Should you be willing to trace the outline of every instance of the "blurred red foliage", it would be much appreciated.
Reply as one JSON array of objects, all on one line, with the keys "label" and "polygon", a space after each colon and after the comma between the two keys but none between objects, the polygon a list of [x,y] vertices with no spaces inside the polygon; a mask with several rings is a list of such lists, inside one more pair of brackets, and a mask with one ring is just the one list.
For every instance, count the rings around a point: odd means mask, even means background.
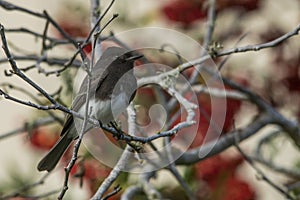
[{"label": "blurred red foliage", "polygon": [[293,61],[286,62],[283,67],[286,69],[286,76],[281,80],[282,82],[282,84],[284,84],[290,92],[300,92],[300,77],[299,72],[300,60],[291,60]]},{"label": "blurred red foliage", "polygon": [[202,19],[206,17],[206,12],[203,7],[204,0],[197,1],[185,0],[173,0],[175,1],[170,1],[165,5],[162,8],[162,13],[171,21],[178,22],[187,27],[197,20]]},{"label": "blurred red foliage", "polygon": [[231,159],[224,159],[221,155],[217,155],[210,158],[206,159],[195,165],[196,167],[196,174],[197,178],[200,178],[211,183],[214,183],[216,177],[217,177],[223,173],[226,173],[227,176],[234,176],[234,174],[238,166],[243,162],[243,158],[242,157],[238,157]]},{"label": "blurred red foliage", "polygon": [[32,146],[32,147],[43,150],[49,150],[55,144],[58,139],[60,135],[58,131],[59,130],[48,129],[50,128],[44,127],[39,127],[35,129],[34,129],[31,134],[30,137],[30,143]]},{"label": "blurred red foliage", "polygon": [[[191,24],[199,20],[206,19],[207,15],[207,9],[208,5],[207,1],[201,0],[171,0],[161,8],[161,11],[170,21],[180,23],[185,28],[189,28]],[[216,12],[220,12],[229,8],[239,9],[242,11],[251,11],[257,9],[259,5],[260,0],[217,0],[216,3]]]},{"label": "blurred red foliage", "polygon": [[63,19],[62,18],[60,22],[59,20],[59,24],[63,29],[63,30],[71,36],[74,37],[86,37],[88,35],[89,31],[89,29],[76,21],[63,21]]},{"label": "blurred red foliage", "polygon": [[259,5],[260,0],[218,0],[216,1],[217,5],[216,4],[218,12],[219,11],[224,10],[228,8],[240,8],[244,10],[245,11],[251,11],[256,9],[260,6]]},{"label": "blurred red foliage", "polygon": [[71,175],[76,178],[83,178],[83,184],[87,184],[88,187],[92,196],[97,190],[101,182],[108,176],[111,169],[108,168],[102,165],[98,160],[92,159],[86,159],[79,162],[74,165],[71,171]]},{"label": "blurred red foliage", "polygon": [[[67,33],[72,37],[80,37],[84,38],[88,36],[89,32],[89,27],[85,26],[83,26],[82,22],[78,19],[76,19],[81,17],[79,16],[74,15],[73,18],[74,18],[73,20],[61,18],[58,22],[59,26]],[[92,48],[91,44],[89,44],[83,48],[84,52],[87,54],[91,52]],[[62,37],[61,35],[58,36]]]},{"label": "blurred red foliage", "polygon": [[[202,144],[204,139],[208,134],[215,135],[219,135],[215,126],[221,127],[222,134],[229,132],[234,124],[235,115],[240,110],[242,102],[239,100],[227,98],[225,99],[214,99],[214,105],[211,105],[211,101],[210,96],[205,94],[201,94],[198,98],[199,105],[201,110],[199,119],[197,119],[199,123],[198,131],[196,136],[190,148],[196,147]],[[214,106],[214,119],[212,119],[212,106]],[[223,114],[224,110],[223,106],[225,106],[226,113]],[[226,105],[223,105],[225,102],[226,99]],[[222,120],[224,116],[224,121]]]},{"label": "blurred red foliage", "polygon": [[[230,159],[224,159],[221,155],[217,155],[200,162],[195,165],[196,175],[197,180],[204,180],[208,187],[206,195],[208,195],[209,199],[220,200],[252,200],[256,199],[254,190],[249,186],[249,184],[244,181],[239,179],[236,175],[236,171],[237,169],[243,161],[243,157],[238,157]],[[199,188],[199,193],[202,194],[205,192],[201,191],[204,188]]]}]

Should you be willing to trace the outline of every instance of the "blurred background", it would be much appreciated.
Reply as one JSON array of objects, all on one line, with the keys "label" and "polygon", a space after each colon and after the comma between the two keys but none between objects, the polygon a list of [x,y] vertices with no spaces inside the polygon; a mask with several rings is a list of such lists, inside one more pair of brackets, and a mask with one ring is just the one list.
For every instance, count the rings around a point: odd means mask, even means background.
[{"label": "blurred background", "polygon": [[[300,120],[300,106],[299,102],[300,88],[299,63],[300,59],[299,48],[299,37],[294,37],[277,47],[259,51],[235,54],[227,61],[221,72],[225,76],[245,85],[255,91],[285,115],[294,120]],[[292,30],[300,23],[300,0],[242,0],[216,0],[217,17],[213,38],[210,47],[215,50],[233,48],[238,42],[238,46],[268,42]],[[0,139],[0,194],[6,194],[14,191],[26,183],[39,179],[43,175],[36,170],[36,166],[39,160],[55,142],[59,135],[61,126],[59,124],[42,127],[3,138],[1,136],[23,127],[25,122],[31,123],[35,120],[44,116],[43,112],[0,98],[0,104],[1,118]],[[207,3],[203,0],[123,0],[116,2],[106,20],[114,13],[118,13],[119,17],[104,31],[104,35],[112,31],[116,33],[127,30],[149,26],[163,27],[176,30],[187,35],[200,43],[203,43],[207,26]],[[265,199],[280,200],[285,198],[275,190],[256,176],[256,172],[238,156],[235,148],[231,148],[218,157],[213,157],[190,168],[181,170],[194,188],[200,187],[199,196],[212,192],[219,193],[215,199],[254,199],[261,200]],[[38,12],[45,10],[53,17],[66,32],[75,37],[85,37],[89,30],[89,2],[82,0],[54,0],[50,1],[36,0],[21,1],[15,0],[9,0],[10,3]],[[78,178],[73,179],[67,198],[72,199],[87,199],[95,190],[110,170],[95,161],[88,161],[84,163],[86,184],[81,189]],[[268,152],[279,163],[296,171],[300,169],[300,157],[299,153],[288,139],[283,137],[272,141],[273,146],[269,147]],[[18,11],[9,11],[0,7],[0,21],[7,29],[14,28],[26,27],[42,34],[45,21]],[[41,40],[29,35],[11,32],[7,34],[7,39],[14,53],[39,54],[41,50]],[[229,106],[231,110],[229,131],[233,122],[239,127],[243,127],[256,112],[255,108],[249,104],[231,101]],[[43,88],[50,93],[55,93],[60,86],[66,84],[72,76],[46,76],[35,70],[29,70],[27,74]],[[59,189],[62,184],[63,168],[57,170],[47,179],[47,183],[28,191],[28,194],[37,194],[54,189]],[[34,91],[18,78],[5,76],[4,69],[10,69],[9,63],[1,62],[0,67],[0,84],[9,83]],[[253,152],[259,140],[275,128],[270,126],[241,144],[245,151]],[[299,177],[294,179],[279,174],[259,165],[274,182],[286,185],[299,181]],[[161,180],[158,176],[158,187],[172,198],[171,193],[176,194],[177,189],[176,180],[171,187],[168,181]],[[75,50],[68,47],[55,49],[49,56],[59,56],[70,57]],[[229,177],[224,181],[223,188],[211,185],[221,180],[215,175]],[[29,61],[18,61],[18,67],[25,67],[29,65]],[[26,95],[19,92],[10,92],[21,98],[29,99]],[[63,100],[70,105],[71,98],[66,92]],[[50,34],[54,37],[61,37],[55,30],[50,28]],[[106,8],[110,1],[101,0],[101,8]],[[198,185],[203,181],[208,183],[206,187],[207,191]],[[124,175],[123,182],[132,181],[128,175]],[[80,165],[73,172],[74,177],[79,173]],[[5,58],[4,52],[0,52],[0,59]],[[197,140],[193,145],[198,146]],[[55,199],[51,195],[48,199]],[[157,37],[168,37],[161,35]]]}]

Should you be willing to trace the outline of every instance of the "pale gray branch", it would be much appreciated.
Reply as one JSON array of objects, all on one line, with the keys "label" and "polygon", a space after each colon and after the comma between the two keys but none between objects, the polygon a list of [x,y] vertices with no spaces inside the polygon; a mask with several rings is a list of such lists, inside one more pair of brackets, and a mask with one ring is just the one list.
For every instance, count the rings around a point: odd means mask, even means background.
[{"label": "pale gray branch", "polygon": [[211,96],[219,98],[227,98],[241,100],[246,100],[248,99],[247,96],[242,93],[238,91],[232,90],[227,90],[216,88],[209,88],[203,85],[196,85],[192,86],[193,91],[197,93],[203,93],[208,94]]},{"label": "pale gray branch", "polygon": [[[130,157],[131,153],[131,147],[128,145],[127,145],[121,156],[116,165],[115,165],[113,169],[100,186],[97,191],[91,199],[94,200],[99,200],[103,197],[105,193],[110,187],[112,185],[119,175],[124,169]],[[132,103],[131,103],[129,107],[127,108],[128,116],[128,126],[129,134],[134,135],[135,135],[135,120],[136,118],[134,110]]]}]

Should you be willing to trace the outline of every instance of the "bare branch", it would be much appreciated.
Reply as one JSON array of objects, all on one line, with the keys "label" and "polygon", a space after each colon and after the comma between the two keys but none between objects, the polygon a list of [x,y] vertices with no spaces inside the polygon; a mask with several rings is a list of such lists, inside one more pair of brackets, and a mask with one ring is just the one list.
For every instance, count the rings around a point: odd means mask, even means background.
[{"label": "bare branch", "polygon": [[[263,115],[258,116],[254,121],[242,130],[236,130],[225,134],[220,138],[205,144],[204,144],[200,147],[195,148],[187,151],[183,153],[181,157],[175,162],[178,165],[189,165],[210,157],[217,154],[234,145],[235,143],[235,135],[239,135],[240,141],[244,140],[251,136],[255,134],[261,129],[265,126],[272,123],[273,122],[272,117],[266,114],[261,114]],[[203,154],[203,152],[207,152],[208,153],[204,156],[198,156]]]},{"label": "bare branch", "polygon": [[267,145],[270,142],[275,138],[280,135],[281,135],[282,131],[280,130],[274,130],[276,131],[272,131],[264,136],[264,137],[261,138],[258,143],[255,151],[255,156],[260,157],[264,156],[261,154],[263,154],[262,149],[263,145]]},{"label": "bare branch", "polygon": [[22,127],[16,129],[0,135],[0,140],[19,134],[20,134],[31,129],[33,129],[42,126],[51,124],[55,122],[55,120],[51,117],[45,117],[47,118],[42,118],[38,119],[31,123],[27,122],[24,123]]},{"label": "bare branch", "polygon": [[[0,89],[0,96],[6,99],[23,105],[50,112],[58,110],[71,114],[83,120],[83,125],[79,135],[79,139],[76,143],[71,160],[65,170],[65,178],[63,187],[60,194],[59,199],[63,198],[68,189],[70,172],[78,157],[78,152],[87,124],[90,123],[107,131],[119,139],[127,142],[127,146],[117,164],[94,195],[92,199],[107,199],[119,192],[121,188],[117,186],[111,193],[107,194],[109,189],[114,183],[121,172],[125,168],[132,149],[129,144],[134,141],[150,145],[155,152],[157,148],[151,142],[163,137],[165,141],[170,142],[170,136],[174,136],[178,131],[195,123],[195,110],[197,106],[184,97],[184,93],[188,88],[178,91],[169,81],[177,78],[178,74],[189,68],[202,69],[206,70],[204,63],[212,57],[218,57],[251,51],[259,51],[266,48],[272,48],[297,35],[300,30],[300,24],[293,30],[272,41],[260,44],[242,46],[220,51],[218,49],[208,56],[204,50],[197,59],[181,64],[176,68],[152,77],[141,78],[138,82],[139,86],[150,84],[156,84],[173,97],[166,106],[170,111],[178,104],[182,105],[188,114],[185,120],[166,130],[148,137],[146,133],[141,137],[135,135],[136,130],[135,113],[131,104],[128,108],[128,115],[129,133],[120,135],[118,130],[98,123],[98,121],[90,116],[89,98],[90,78],[88,80],[85,113],[82,115],[69,109],[57,100],[54,95],[47,92],[24,73],[33,68],[46,75],[54,74],[58,75],[71,66],[80,67],[83,63],[76,57],[81,56],[83,61],[86,57],[83,48],[92,43],[93,48],[91,65],[87,69],[88,77],[95,62],[101,55],[101,42],[104,37],[99,37],[103,30],[115,19],[115,15],[105,23],[100,24],[116,0],[111,0],[105,11],[100,16],[100,0],[91,0],[91,29],[86,39],[73,38],[45,11],[41,13],[17,6],[2,0],[0,0],[0,7],[6,10],[12,10],[20,12],[45,20],[43,34],[24,28],[4,30],[4,28],[0,23],[0,33],[6,59],[0,59],[0,63],[9,62],[11,69],[4,72],[6,76],[16,75],[36,90],[42,98],[48,99],[45,104],[32,95],[33,102],[20,99],[12,95],[4,89]],[[276,165],[261,156],[253,157],[247,156],[237,144],[241,141],[247,139],[260,131],[264,127],[271,124],[277,125],[279,129],[285,131],[294,142],[296,146],[300,148],[300,130],[298,123],[290,120],[279,112],[255,92],[223,77],[221,79],[227,85],[235,90],[223,91],[214,88],[210,88],[199,85],[194,85],[198,75],[196,70],[191,77],[190,81],[194,90],[199,93],[207,93],[218,98],[229,98],[247,101],[259,107],[259,112],[253,122],[240,130],[235,130],[225,134],[220,138],[193,149],[184,152],[178,160],[166,167],[175,177],[190,199],[196,199],[195,194],[177,170],[176,165],[189,165],[210,157],[219,153],[231,146],[235,145],[241,153],[266,182],[288,198],[293,199],[286,189],[277,185],[264,175],[262,171],[254,165],[254,161],[259,162],[276,171],[294,177],[300,177],[299,173]],[[40,55],[29,55],[23,50],[24,56],[13,56],[9,50],[14,48],[6,42],[6,32],[17,32],[29,34],[41,40],[42,49]],[[138,193],[144,193],[149,198],[163,198],[160,193],[150,181],[154,176],[158,169],[140,176],[139,185],[135,185],[126,189],[122,196],[123,200],[132,199]],[[205,51],[209,49],[214,32],[216,17],[216,0],[208,0],[209,4],[207,26],[204,42]],[[64,45],[71,44],[77,49],[70,59],[49,57],[50,50],[57,45]],[[49,124],[54,122],[55,115],[53,117],[36,120],[31,124],[27,123],[15,130],[1,135],[0,139],[15,135],[31,128]],[[29,189],[43,183],[43,181],[22,188],[8,197],[20,196]],[[49,36],[48,32],[49,26],[53,26],[65,39],[60,39]],[[17,64],[16,60],[34,61],[31,65],[20,68]],[[47,71],[42,64],[62,66],[57,70]],[[158,156],[168,156],[169,161],[173,160],[171,147],[167,146],[167,154]],[[168,123],[174,122],[178,115],[174,114]],[[55,191],[39,195],[39,197],[47,197]],[[112,37],[117,42],[125,46],[124,42]],[[263,151],[259,145],[257,153]],[[216,72],[211,72],[211,76],[215,76]],[[267,144],[261,141],[260,145]],[[226,58],[219,69],[227,60]]]},{"label": "bare branch", "polygon": [[[25,33],[41,39],[44,37],[45,37],[44,35],[29,29],[25,27],[21,27],[19,28],[7,28],[6,31],[8,33]],[[70,41],[69,41],[65,39],[60,39],[48,36],[46,36],[46,39],[50,42],[52,47],[56,45],[61,45],[70,44]],[[82,43],[82,38],[76,38],[76,41],[80,43],[81,41]]]},{"label": "bare branch", "polygon": [[[276,46],[280,44],[290,38],[297,35],[300,29],[300,23],[296,28],[280,37],[270,42],[260,44],[256,45],[249,45],[241,47],[237,47],[219,52],[214,56],[219,57],[221,57],[226,55],[230,55],[232,54],[245,52],[252,51],[258,51],[267,48],[271,48]],[[197,59],[182,64],[178,66],[178,69],[180,72],[185,70],[191,67],[201,64],[210,59],[211,59],[211,56],[209,55],[205,55]]]},{"label": "bare branch", "polygon": [[217,57],[228,55],[235,53],[240,53],[250,51],[258,51],[263,49],[268,48],[274,47],[280,44],[284,41],[294,36],[298,35],[298,34],[300,30],[300,23],[295,29],[285,34],[278,38],[274,39],[274,40],[269,42],[256,45],[249,45],[242,47],[238,47],[227,50],[217,53]]},{"label": "bare branch", "polygon": [[[78,153],[80,146],[82,142],[83,136],[86,131],[86,128],[88,124],[88,119],[90,118],[91,110],[89,106],[89,102],[91,94],[90,92],[91,88],[91,76],[92,68],[94,67],[94,63],[95,49],[93,49],[92,56],[92,60],[89,66],[84,66],[84,69],[86,69],[87,75],[87,84],[84,109],[85,110],[83,124],[81,128],[79,133],[79,137],[75,144],[73,151],[72,157],[68,164],[68,165],[65,169],[65,178],[63,190],[61,192],[58,198],[58,199],[62,199],[64,196],[68,188],[68,182],[70,173],[78,157]],[[93,48],[94,46],[95,48],[97,39],[96,39],[93,44]]]},{"label": "bare branch", "polygon": [[219,98],[227,98],[241,100],[247,100],[247,96],[242,93],[238,91],[227,90],[223,90],[216,88],[209,88],[203,85],[196,85],[192,86],[194,92],[201,93],[209,94],[211,96]]},{"label": "bare branch", "polygon": [[270,162],[272,161],[268,161],[261,157],[249,156],[248,157],[252,160],[258,162],[269,168],[271,170],[275,172],[279,172],[279,173],[283,174],[292,178],[296,178],[299,179],[300,177],[300,172],[296,170],[294,170],[280,166],[276,165],[277,164]]},{"label": "bare branch", "polygon": [[59,193],[60,189],[55,189],[57,190],[54,190],[47,192],[35,195],[20,195],[21,198],[32,199],[40,199],[45,198],[47,198],[45,197],[50,198],[48,197],[56,194]]},{"label": "bare branch", "polygon": [[[18,91],[26,95],[32,99],[40,105],[44,104],[43,103],[42,101],[30,92],[26,90],[25,89],[11,84],[7,84],[3,83],[4,84],[0,84],[0,86],[4,88],[8,87],[10,89]],[[63,124],[63,120],[60,117],[56,116],[56,114],[50,110],[49,109],[47,113],[55,120],[61,124]],[[1,89],[0,88],[0,94],[4,92]],[[5,96],[9,97],[9,95],[5,94],[6,95],[2,94]]]},{"label": "bare branch", "polygon": [[121,197],[121,200],[130,200],[134,199],[134,196],[138,194],[143,192],[143,190],[141,186],[133,185],[129,187],[124,191],[124,192]]},{"label": "bare branch", "polygon": [[22,7],[20,7],[10,3],[3,0],[0,1],[0,6],[5,9],[10,11],[14,10],[27,13],[27,14],[35,16],[41,18],[46,18],[44,14],[36,12],[34,12],[28,9],[26,9]]},{"label": "bare branch", "polygon": [[[97,200],[102,198],[104,194],[109,188],[117,178],[119,175],[124,169],[130,157],[132,148],[128,145],[127,145],[122,154],[116,165],[115,165],[113,169],[110,173],[109,175],[103,182],[100,186],[97,191],[92,198],[92,200]],[[132,102],[127,109],[128,115],[128,128],[129,132],[131,135],[135,135],[135,120],[136,118],[135,113],[132,104]]]},{"label": "bare branch", "polygon": [[[174,162],[170,162],[169,166],[167,166],[167,168],[172,174],[173,175],[184,190],[189,198],[189,199],[194,200],[196,200],[197,199],[193,192],[190,188],[189,186],[180,174],[176,167],[176,164]],[[168,160],[171,161],[176,160],[173,158],[171,146],[170,145],[166,145],[167,153]],[[166,142],[166,144],[170,143],[170,138],[164,138],[164,139]]]},{"label": "bare branch", "polygon": [[6,40],[4,29],[4,26],[0,24],[0,32],[3,45],[3,49],[11,66],[12,70],[11,73],[15,74],[29,84],[39,92],[45,97],[53,104],[58,107],[60,107],[59,106],[55,100],[46,92],[38,85],[35,83],[24,74],[18,67],[15,61],[10,53]]},{"label": "bare branch", "polygon": [[[98,21],[100,14],[100,0],[91,0],[91,12],[90,17],[91,27],[95,28],[90,32],[93,33],[98,32],[101,30],[100,25],[100,21]],[[95,57],[97,61],[99,59],[102,53],[101,48],[101,42],[99,37],[95,37],[93,38],[92,39],[92,43],[94,44],[93,49],[96,55]],[[103,16],[105,16],[104,14]],[[97,41],[94,41],[95,40]]]},{"label": "bare branch", "polygon": [[116,186],[115,186],[113,191],[108,194],[104,197],[103,196],[103,200],[106,200],[115,195],[119,192],[120,192],[122,188],[118,185]]},{"label": "bare branch", "polygon": [[156,199],[161,200],[162,198],[162,196],[158,190],[150,183],[150,179],[154,176],[155,176],[156,172],[154,171],[150,172],[146,172],[141,174],[139,179],[142,185],[143,191],[146,195],[148,200],[149,199]]},{"label": "bare branch", "polygon": [[256,172],[259,176],[260,178],[266,182],[271,186],[282,194],[287,198],[292,200],[296,200],[296,199],[283,189],[277,185],[272,181],[264,174],[260,168],[256,167],[252,159],[248,156],[247,156],[245,152],[243,152],[243,151],[238,144],[239,142],[239,136],[237,135],[235,135],[235,145],[238,150],[242,155],[245,159]]},{"label": "bare branch", "polygon": [[232,81],[225,78],[223,78],[224,83],[232,88],[237,90],[245,94],[251,102],[255,103],[262,111],[266,112],[271,116],[272,116],[274,122],[280,126],[282,127],[291,138],[294,142],[297,147],[300,148],[300,129],[297,123],[298,122],[291,121],[287,119],[273,108],[272,106],[267,103],[259,96],[250,90]]},{"label": "bare branch", "polygon": [[66,31],[62,29],[60,25],[47,13],[48,12],[44,10],[43,12],[47,21],[49,21],[60,33],[65,38],[71,43],[73,44],[76,49],[78,45],[77,41],[72,38]]},{"label": "bare branch", "polygon": [[[214,0],[209,0],[209,5],[208,16],[208,20],[207,25],[208,23],[207,31],[204,42],[204,46],[207,51],[208,49],[208,47],[212,40],[212,38],[214,30],[216,18],[216,8],[215,10],[216,1]],[[204,55],[203,53],[202,55]]]},{"label": "bare branch", "polygon": [[[55,57],[50,58],[46,57],[42,57],[35,55],[29,55],[21,56],[13,55],[11,56],[15,59],[13,60],[26,61],[32,61],[41,60],[39,61],[44,62],[51,66],[51,65],[55,65],[64,66],[68,59],[62,58],[53,58]],[[78,60],[74,60],[74,63],[73,61],[72,66],[77,67],[77,68],[81,66],[82,62]],[[0,64],[3,63],[7,62],[7,59],[0,59]],[[19,70],[26,71],[26,69],[21,69]]]},{"label": "bare branch", "polygon": [[[163,131],[151,136],[147,137],[141,137],[130,135],[123,135],[125,134],[120,135],[114,128],[106,126],[100,123],[100,127],[107,131],[111,133],[115,136],[119,136],[119,140],[123,140],[129,143],[133,141],[135,141],[143,143],[143,144],[148,143],[157,139],[174,135],[180,130],[193,124],[194,122],[188,121],[190,122],[186,122],[180,123],[175,126],[171,129],[167,131]],[[35,104],[29,101],[24,101],[11,96],[5,93],[4,91],[0,90],[0,95],[9,100],[28,106],[38,109],[43,110],[55,110],[57,109],[69,114],[71,114],[80,119],[84,119],[84,117],[80,114],[61,105],[56,105],[54,104],[46,106],[42,105]],[[96,127],[99,127],[99,122],[92,118],[88,118],[89,124],[90,123]]]},{"label": "bare branch", "polygon": [[110,173],[105,179],[100,186],[97,191],[91,199],[94,200],[98,200],[102,198],[104,194],[108,189],[114,182],[122,171],[124,170],[124,166],[125,166],[130,157],[131,151],[131,147],[128,146],[130,145],[127,145],[122,154],[116,165],[115,165],[113,169]]},{"label": "bare branch", "polygon": [[33,183],[26,185],[21,188],[20,188],[16,191],[10,194],[3,196],[0,197],[0,199],[9,199],[13,197],[23,196],[21,195],[24,191],[25,192],[40,185],[44,184],[44,181],[48,178],[49,174],[46,174],[43,176],[37,181]]}]

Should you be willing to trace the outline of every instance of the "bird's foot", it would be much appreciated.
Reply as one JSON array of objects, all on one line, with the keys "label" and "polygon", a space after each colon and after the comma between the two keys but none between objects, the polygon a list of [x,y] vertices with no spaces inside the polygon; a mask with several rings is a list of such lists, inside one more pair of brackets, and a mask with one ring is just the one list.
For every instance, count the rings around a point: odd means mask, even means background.
[{"label": "bird's foot", "polygon": [[144,153],[143,143],[136,141],[130,141],[126,143],[137,153]]},{"label": "bird's foot", "polygon": [[[124,132],[121,128],[121,127],[117,122],[113,121],[114,122],[111,122],[107,125],[115,129],[115,134],[112,136],[114,137],[118,140],[122,140],[122,137],[123,139],[125,135],[130,136]],[[131,141],[125,140],[128,145],[137,153],[142,153],[144,152],[143,143],[136,141]]]},{"label": "bird's foot", "polygon": [[109,126],[115,129],[116,133],[115,135],[114,133],[114,137],[118,140],[120,140],[125,133],[123,132],[120,126],[117,122],[113,121],[114,122],[110,122],[109,125]]}]

